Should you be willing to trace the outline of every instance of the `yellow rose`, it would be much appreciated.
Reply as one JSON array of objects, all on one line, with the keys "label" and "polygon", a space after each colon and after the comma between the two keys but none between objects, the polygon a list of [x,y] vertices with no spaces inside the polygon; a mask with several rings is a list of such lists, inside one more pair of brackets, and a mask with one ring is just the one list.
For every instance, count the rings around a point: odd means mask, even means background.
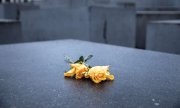
[{"label": "yellow rose", "polygon": [[72,69],[65,73],[64,72],[64,76],[69,77],[71,77],[75,75],[75,68],[72,68]]},{"label": "yellow rose", "polygon": [[85,74],[85,78],[89,78],[90,77],[91,78],[93,82],[98,83],[102,82],[100,81],[109,80],[114,80],[114,76],[112,74],[111,76],[109,72],[108,69],[109,71],[109,66],[94,66],[96,67],[91,67],[93,68],[89,69],[88,74]]},{"label": "yellow rose", "polygon": [[88,67],[87,66],[83,64],[75,63],[76,64],[71,64],[69,65],[73,68],[71,70],[65,73],[64,72],[64,76],[72,76],[76,75],[76,79],[80,79],[84,77],[84,73],[88,71]]}]

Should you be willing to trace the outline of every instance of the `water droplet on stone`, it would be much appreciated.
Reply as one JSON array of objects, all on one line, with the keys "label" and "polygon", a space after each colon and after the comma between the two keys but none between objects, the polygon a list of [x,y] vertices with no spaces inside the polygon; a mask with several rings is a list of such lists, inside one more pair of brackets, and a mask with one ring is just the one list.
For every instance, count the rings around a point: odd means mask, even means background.
[{"label": "water droplet on stone", "polygon": [[155,100],[156,99],[152,99],[153,103]]},{"label": "water droplet on stone", "polygon": [[154,105],[159,106],[161,104],[157,103],[154,103]]}]

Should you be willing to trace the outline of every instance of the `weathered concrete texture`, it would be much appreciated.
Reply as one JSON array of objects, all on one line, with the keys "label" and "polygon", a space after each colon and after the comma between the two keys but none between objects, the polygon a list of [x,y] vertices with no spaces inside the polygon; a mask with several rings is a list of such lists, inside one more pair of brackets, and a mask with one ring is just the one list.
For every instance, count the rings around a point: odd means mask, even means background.
[{"label": "weathered concrete texture", "polygon": [[111,4],[117,2],[118,2],[135,3],[137,7],[138,10],[155,10],[168,9],[172,10],[173,9],[180,8],[180,5],[179,0],[42,0],[44,1],[39,1],[34,3],[42,5],[40,6],[42,7],[46,7],[44,8],[51,7],[62,7],[66,6],[64,7],[71,6],[85,6],[93,4]]},{"label": "weathered concrete texture", "polygon": [[122,2],[131,3],[135,3],[136,4],[136,8],[139,9],[153,8],[152,7],[153,2],[152,1],[154,0],[110,0],[113,2]]},{"label": "weathered concrete texture", "polygon": [[17,14],[18,6],[15,4],[0,4],[0,19],[15,19],[13,20],[17,19]]},{"label": "weathered concrete texture", "polygon": [[178,9],[180,9],[180,0],[174,0],[175,2],[174,3],[174,7]]},{"label": "weathered concrete texture", "polygon": [[41,6],[41,8],[50,8],[65,7],[77,7],[82,6],[80,7],[84,6],[86,7],[90,5],[99,4],[110,4],[112,3],[111,0],[45,0],[41,1],[35,1],[35,4],[37,4]]},{"label": "weathered concrete texture", "polygon": [[180,8],[179,0],[112,0],[110,1],[126,2],[130,2],[135,3],[138,10],[164,10],[162,9],[171,10],[175,10],[176,8]]},{"label": "weathered concrete texture", "polygon": [[89,0],[90,5],[93,4],[93,5],[96,4],[110,4],[111,2],[111,0]]},{"label": "weathered concrete texture", "polygon": [[152,0],[152,8],[159,10],[158,9],[160,10],[163,9],[173,9],[174,8],[173,3],[175,1],[171,0]]},{"label": "weathered concrete texture", "polygon": [[146,49],[151,50],[166,52],[171,53],[180,54],[180,34],[179,36],[180,32],[180,20],[175,20],[173,21],[155,21],[151,23],[148,25],[147,34],[147,38],[146,42],[147,44]]},{"label": "weathered concrete texture", "polygon": [[21,42],[22,41],[21,28],[20,22],[12,20],[0,20],[0,44],[4,44],[13,43]]},{"label": "weathered concrete texture", "polygon": [[19,11],[20,10],[27,10],[40,9],[40,6],[35,4],[29,3],[25,3],[23,4],[18,4]]},{"label": "weathered concrete texture", "polygon": [[1,4],[0,7],[0,18],[4,18],[4,8]]},{"label": "weathered concrete texture", "polygon": [[137,22],[136,26],[137,24],[136,31],[136,47],[138,48],[142,48],[143,50],[146,46],[145,47],[146,41],[146,34],[147,30],[146,32],[147,25],[150,21],[159,20],[177,19],[179,19],[180,17],[180,11],[138,11],[137,14]]},{"label": "weathered concrete texture", "polygon": [[126,5],[122,4],[117,5],[119,6],[102,5],[94,6],[90,7],[90,40],[92,41],[106,43],[118,45],[133,47],[135,47],[135,23],[136,19],[135,16],[135,12],[134,5],[130,4],[127,8],[127,3]]},{"label": "weathered concrete texture", "polygon": [[17,20],[19,20],[21,15],[20,12],[20,11],[25,10],[36,10],[40,9],[40,6],[30,3],[25,3],[23,4],[18,4],[17,18]]},{"label": "weathered concrete texture", "polygon": [[[74,40],[63,40],[59,41],[37,42],[33,43],[5,45],[0,46],[0,101],[1,99],[0,107],[3,108],[180,108],[180,56],[178,55],[154,52],[121,47]],[[115,77],[115,81],[105,81],[98,84],[93,83],[90,79],[85,79],[77,80],[73,78],[64,78],[64,71],[70,68],[68,64],[64,60],[64,55],[70,56],[74,60],[78,59],[81,55],[85,56],[92,53],[95,56],[88,62],[91,66],[102,65],[110,65],[110,71]]]},{"label": "weathered concrete texture", "polygon": [[40,5],[41,8],[52,8],[67,7],[74,7],[87,6],[89,4],[89,0],[44,0],[42,1],[36,1],[33,3]]},{"label": "weathered concrete texture", "polygon": [[23,37],[24,41],[36,41],[49,40],[60,39],[69,38],[85,40],[89,40],[89,24],[88,9],[86,8],[56,8],[52,9],[50,8],[46,8],[48,9],[34,10],[25,10],[21,11],[21,17],[20,19],[22,23],[22,29]]}]

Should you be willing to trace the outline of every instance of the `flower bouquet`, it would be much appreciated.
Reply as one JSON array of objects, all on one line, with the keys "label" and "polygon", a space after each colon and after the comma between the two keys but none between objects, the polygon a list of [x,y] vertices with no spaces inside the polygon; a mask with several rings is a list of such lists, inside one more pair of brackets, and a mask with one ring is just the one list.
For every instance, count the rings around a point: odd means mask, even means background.
[{"label": "flower bouquet", "polygon": [[66,56],[65,58],[66,62],[68,62],[71,68],[70,70],[64,73],[64,76],[67,77],[75,77],[76,79],[89,78],[95,83],[100,83],[101,81],[110,80],[114,80],[114,75],[111,75],[109,71],[109,66],[96,66],[92,67],[86,63],[89,59],[93,57],[93,55],[90,55],[84,58],[82,55],[77,61],[73,62],[69,57]]}]

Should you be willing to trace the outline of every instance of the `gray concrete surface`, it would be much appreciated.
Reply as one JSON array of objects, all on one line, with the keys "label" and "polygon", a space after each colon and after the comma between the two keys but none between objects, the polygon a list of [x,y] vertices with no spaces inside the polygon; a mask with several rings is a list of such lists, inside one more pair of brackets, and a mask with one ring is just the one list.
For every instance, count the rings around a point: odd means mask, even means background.
[{"label": "gray concrete surface", "polygon": [[[140,50],[122,47],[94,43],[74,40],[63,40],[61,41],[39,42],[34,43],[6,45],[0,46],[0,98],[1,102],[0,107],[3,108],[74,108],[180,108],[180,56],[177,55]],[[99,84],[95,84],[88,79],[77,80],[73,78],[64,78],[63,73],[70,68],[64,60],[64,55],[68,55],[74,60],[78,59],[80,55],[86,56],[93,53],[94,57],[87,63],[93,66],[98,65],[110,65],[110,71],[115,77],[115,81],[106,81]]]},{"label": "gray concrete surface", "polygon": [[179,9],[180,9],[180,0],[174,0],[175,2],[174,1],[174,6]]},{"label": "gray concrete surface", "polygon": [[15,20],[4,20],[0,19],[0,44],[6,44],[13,43],[22,42],[21,27],[21,26],[20,22],[19,22]]},{"label": "gray concrete surface", "polygon": [[180,20],[172,20],[170,21],[156,21],[152,22],[148,25],[147,32],[146,49],[151,50],[166,52],[171,53],[180,54]]},{"label": "gray concrete surface", "polygon": [[112,0],[110,1],[127,2],[131,2],[136,4],[137,10],[173,10],[180,9],[180,5],[179,0]]},{"label": "gray concrete surface", "polygon": [[119,4],[118,6],[106,5],[99,5],[91,6],[89,10],[90,10],[90,40],[92,41],[105,43],[119,45],[133,47],[135,47],[135,24],[136,20],[135,15],[135,9],[134,5],[131,4],[127,7],[128,4]]},{"label": "gray concrete surface", "polygon": [[180,11],[137,11],[136,15],[137,13],[136,29],[136,47],[139,48],[144,49],[146,46],[146,36],[147,30],[146,32],[147,26],[147,24],[152,21],[159,20],[165,20],[176,19],[180,19]]},{"label": "gray concrete surface", "polygon": [[44,0],[42,1],[36,2],[36,3],[41,5],[41,7],[45,8],[49,7],[47,8],[56,7],[62,7],[73,6],[71,5],[76,6],[85,6],[95,4],[111,4],[117,2],[115,3],[120,2],[131,3],[135,3],[137,7],[137,10],[163,10],[161,9],[173,10],[180,9],[180,4],[179,0]]},{"label": "gray concrete surface", "polygon": [[17,15],[18,6],[15,4],[0,4],[0,19],[15,19],[13,20],[17,19],[18,16]]},{"label": "gray concrete surface", "polygon": [[1,4],[0,7],[0,18],[4,18],[4,8]]},{"label": "gray concrete surface", "polygon": [[21,12],[21,16],[20,20],[22,23],[22,32],[24,41],[41,41],[46,40],[63,39],[68,38],[85,40],[89,40],[89,23],[88,8],[84,7],[78,7],[76,8],[51,8],[36,10],[22,10]]},{"label": "gray concrete surface", "polygon": [[18,4],[19,11],[20,10],[35,10],[33,9],[37,10],[35,9],[40,9],[40,6],[35,4],[29,3],[26,3],[22,4]]},{"label": "gray concrete surface", "polygon": [[40,1],[35,1],[35,4],[40,5],[41,8],[52,8],[67,7],[77,7],[88,6],[89,0],[44,0]]}]

